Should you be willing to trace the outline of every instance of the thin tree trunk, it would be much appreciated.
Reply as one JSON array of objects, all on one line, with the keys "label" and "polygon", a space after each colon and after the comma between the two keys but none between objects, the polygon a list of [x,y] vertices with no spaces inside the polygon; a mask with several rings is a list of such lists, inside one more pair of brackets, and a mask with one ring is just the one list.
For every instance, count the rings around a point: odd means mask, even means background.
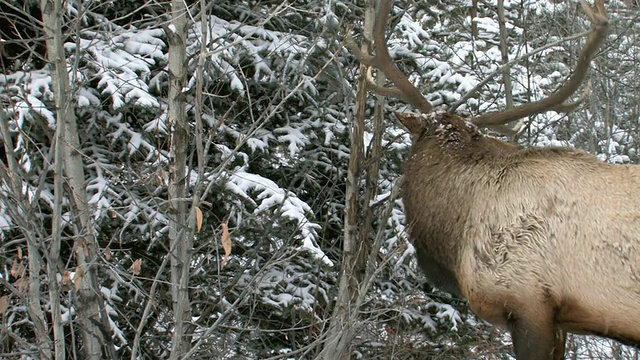
[{"label": "thin tree trunk", "polygon": [[183,89],[186,83],[187,58],[186,53],[187,9],[183,0],[172,0],[171,7],[172,28],[168,30],[167,36],[169,44],[169,73],[168,116],[171,128],[171,157],[169,185],[168,189],[170,212],[172,216],[169,235],[170,241],[171,273],[171,291],[174,314],[174,326],[172,338],[172,348],[170,359],[178,359],[190,349],[190,335],[187,331],[189,322],[191,318],[188,289],[188,283],[190,272],[190,253],[192,245],[192,234],[187,223],[186,175],[188,135],[188,126]]},{"label": "thin tree trunk", "polygon": [[[358,282],[361,283],[365,275],[367,263],[371,249],[374,230],[373,226],[376,216],[376,208],[373,204],[378,192],[378,186],[381,160],[382,156],[382,142],[385,129],[384,121],[386,100],[383,95],[377,94],[376,99],[373,116],[373,137],[371,141],[367,146],[366,155],[364,161],[364,171],[366,172],[363,201],[361,206],[364,214],[364,219],[361,227],[361,235],[359,241],[358,261],[357,266]],[[386,78],[380,70],[376,75],[376,83],[380,86],[385,86]],[[358,107],[358,110],[363,112],[355,118],[365,117],[365,109]]]},{"label": "thin tree trunk", "polygon": [[55,350],[55,355],[56,359],[65,359],[65,348],[64,329],[62,325],[59,287],[57,281],[58,265],[62,236],[62,220],[63,206],[62,202],[64,193],[63,186],[64,181],[63,176],[63,154],[64,134],[65,130],[64,121],[59,121],[56,128],[55,139],[54,164],[54,203],[52,223],[52,240],[50,246],[47,267],[49,290],[49,296],[51,304]]},{"label": "thin tree trunk", "polygon": [[[506,26],[506,21],[504,5],[504,0],[498,0],[498,5],[497,12],[499,24],[500,39],[500,43],[499,45],[501,53],[502,71],[502,75],[505,92],[506,109],[514,107],[513,98],[513,89],[510,76],[510,71],[508,49],[508,34]],[[515,141],[515,138],[524,123],[524,119],[520,119],[507,126],[500,126],[498,131],[505,133],[509,138],[510,141]]]},{"label": "thin tree trunk", "polygon": [[[366,77],[367,67],[361,66],[357,97],[355,118],[352,124],[351,135],[350,154],[345,195],[346,200],[345,209],[343,253],[338,293],[323,348],[318,358],[325,360],[346,359],[350,358],[350,349],[353,338],[357,332],[358,309],[354,306],[358,295],[357,291],[364,274],[368,252],[364,243],[367,234],[359,234],[359,229],[363,232],[368,232],[369,226],[359,228],[359,221],[362,214],[359,197],[364,156],[364,134],[367,99],[367,84]],[[364,35],[366,39],[372,39],[373,25],[376,7],[374,0],[368,0],[365,12]],[[369,44],[365,42],[363,52],[369,53],[370,49]]]},{"label": "thin tree trunk", "polygon": [[77,280],[77,290],[75,294],[76,307],[85,356],[88,359],[101,359],[103,355],[103,343],[106,351],[105,356],[115,355],[109,343],[111,339],[103,305],[101,308],[101,298],[96,273],[97,245],[89,210],[82,157],[79,151],[80,147],[74,105],[65,59],[61,29],[64,11],[61,0],[41,0],[40,4],[42,13],[48,58],[51,67],[52,85],[56,106],[57,124],[62,127],[62,141],[59,145],[62,150],[66,182],[69,186],[78,226],[76,235],[75,252],[77,265],[76,274],[81,279]]},{"label": "thin tree trunk", "polygon": [[472,39],[477,39],[479,34],[478,29],[477,22],[473,20],[478,17],[478,0],[472,0],[472,5],[470,9],[471,27],[471,31]]},{"label": "thin tree trunk", "polygon": [[[51,347],[52,345],[48,333],[47,324],[41,302],[42,291],[41,290],[40,273],[42,269],[42,261],[39,249],[41,245],[37,241],[35,233],[28,229],[28,222],[24,220],[23,233],[26,238],[27,242],[29,277],[29,284],[27,300],[27,310],[34,326],[34,332],[36,340],[38,344],[40,358],[45,359],[52,359]],[[13,155],[15,150],[12,138],[10,134],[8,120],[4,109],[0,109],[0,131],[2,135],[9,171],[7,175],[11,190],[15,199],[26,199],[23,201],[28,202],[23,194],[22,188],[21,169]],[[25,211],[31,207],[27,204],[20,205]],[[20,214],[20,211],[16,211],[16,215]]]},{"label": "thin tree trunk", "polygon": [[[498,0],[498,8],[497,10],[499,22],[500,36],[500,47],[502,64],[504,65],[509,63],[508,50],[508,35],[506,27],[506,19],[504,9],[504,0]],[[510,66],[504,66],[502,71],[503,73],[503,83],[505,88],[506,108],[513,108],[513,101],[512,86],[510,78]]]},{"label": "thin tree trunk", "polygon": [[[359,187],[363,147],[364,116],[358,116],[363,114],[367,96],[366,81],[362,75],[359,82],[358,99],[358,109],[356,113],[355,120],[352,124],[350,156],[345,194],[346,202],[345,211],[342,265],[340,274],[338,292],[330,322],[326,340],[319,358],[324,360],[343,359],[349,359],[349,346],[355,333],[356,317],[357,311],[352,307],[358,286],[356,279],[356,269],[358,245],[358,217],[360,213],[359,204]],[[365,66],[361,66],[361,75],[366,72]]]}]

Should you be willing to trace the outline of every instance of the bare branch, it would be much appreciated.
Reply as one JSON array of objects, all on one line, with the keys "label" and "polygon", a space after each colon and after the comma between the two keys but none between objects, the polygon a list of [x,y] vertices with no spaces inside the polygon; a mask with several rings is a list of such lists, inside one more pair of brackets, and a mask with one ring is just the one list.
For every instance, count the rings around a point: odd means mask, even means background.
[{"label": "bare branch", "polygon": [[421,111],[425,113],[431,112],[433,108],[417,87],[410,82],[407,75],[402,72],[393,61],[390,56],[386,42],[385,30],[392,7],[392,0],[382,0],[377,11],[375,22],[374,31],[375,55],[371,55],[361,52],[352,40],[347,40],[346,44],[349,49],[359,60],[363,64],[373,67],[382,71],[385,75],[397,88],[386,88],[378,86],[373,86],[372,89],[382,95],[396,97],[406,102],[415,106]]},{"label": "bare branch", "polygon": [[378,94],[383,96],[397,98],[403,100],[401,101],[410,102],[410,100],[406,98],[404,94],[397,88],[393,88],[382,86],[376,83],[375,79],[373,78],[372,71],[373,67],[368,67],[366,75],[366,80],[369,87],[371,89]]},{"label": "bare branch", "polygon": [[596,1],[595,9],[593,9],[583,0],[582,4],[586,12],[592,23],[593,27],[583,51],[579,58],[578,63],[573,73],[565,85],[546,98],[535,102],[521,105],[511,109],[500,112],[489,112],[477,117],[472,120],[478,126],[492,126],[501,125],[522,118],[559,107],[576,91],[584,79],[586,73],[589,68],[591,59],[599,48],[607,33],[608,27],[608,18],[603,4],[603,0]]},{"label": "bare branch", "polygon": [[542,52],[548,49],[559,45],[564,42],[577,39],[589,35],[592,31],[587,31],[575,35],[569,36],[536,49],[506,63],[497,68],[496,70],[487,76],[479,83],[451,106],[447,112],[452,114],[459,107],[476,94],[478,90],[486,85],[498,75],[503,73],[504,69],[512,67],[515,64]]},{"label": "bare branch", "polygon": [[569,102],[565,102],[560,105],[549,110],[552,110],[561,113],[566,113],[574,111],[578,106],[584,102],[590,93],[591,89],[591,81],[588,81],[586,86],[579,98],[573,101]]}]

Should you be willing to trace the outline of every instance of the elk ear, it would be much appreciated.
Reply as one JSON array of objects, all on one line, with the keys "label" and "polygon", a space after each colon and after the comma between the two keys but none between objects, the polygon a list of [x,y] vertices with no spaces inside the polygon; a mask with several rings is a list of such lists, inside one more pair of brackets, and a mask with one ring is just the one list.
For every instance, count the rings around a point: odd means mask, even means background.
[{"label": "elk ear", "polygon": [[396,115],[398,119],[409,131],[412,136],[417,136],[421,135],[424,130],[425,126],[423,117],[419,114],[411,113],[405,113],[397,112]]}]

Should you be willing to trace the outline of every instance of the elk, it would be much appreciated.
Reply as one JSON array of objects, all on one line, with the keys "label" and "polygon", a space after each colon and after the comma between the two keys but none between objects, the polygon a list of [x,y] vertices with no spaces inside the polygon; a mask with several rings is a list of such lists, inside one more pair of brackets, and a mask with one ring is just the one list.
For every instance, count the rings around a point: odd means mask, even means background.
[{"label": "elk", "polygon": [[374,28],[375,55],[364,53],[351,45],[351,50],[364,65],[382,71],[395,87],[387,88],[371,83],[370,88],[379,93],[396,97],[418,108],[422,114],[401,113],[396,115],[412,135],[412,146],[406,163],[402,192],[409,237],[414,245],[419,266],[433,285],[468,300],[470,307],[479,317],[510,332],[517,360],[564,359],[566,332],[602,336],[640,346],[640,166],[607,164],[581,151],[556,147],[524,149],[481,133],[478,127],[503,126],[512,121],[569,104],[568,100],[579,88],[594,56],[607,34],[608,18],[602,0],[597,0],[594,8],[582,0],[582,4],[592,24],[585,46],[572,74],[563,86],[546,98],[499,112],[492,112],[471,118],[435,111],[427,100],[390,58],[386,43],[385,30],[392,0],[381,0]]}]

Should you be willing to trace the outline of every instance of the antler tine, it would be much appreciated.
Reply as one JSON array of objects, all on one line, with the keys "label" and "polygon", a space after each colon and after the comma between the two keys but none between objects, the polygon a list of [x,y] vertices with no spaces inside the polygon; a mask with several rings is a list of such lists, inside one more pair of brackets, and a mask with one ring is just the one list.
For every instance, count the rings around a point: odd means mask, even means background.
[{"label": "antler tine", "polygon": [[373,77],[372,72],[373,67],[369,66],[367,69],[366,80],[369,85],[370,89],[376,93],[384,96],[398,98],[410,104],[410,100],[406,98],[406,96],[397,88],[393,88],[387,87],[377,84]]},{"label": "antler tine", "polygon": [[588,81],[584,89],[579,98],[573,101],[569,102],[565,102],[557,106],[550,109],[556,112],[561,113],[567,113],[571,112],[577,108],[578,106],[584,102],[590,93],[592,84],[591,85],[591,81]]},{"label": "antler tine", "polygon": [[400,99],[415,106],[422,112],[427,113],[432,112],[432,106],[421,93],[419,89],[410,82],[407,75],[402,72],[392,60],[387,47],[386,41],[385,30],[392,7],[392,0],[382,0],[377,11],[374,28],[375,56],[363,53],[354,43],[348,41],[347,45],[352,53],[357,56],[360,62],[366,65],[373,67],[382,71],[386,76],[397,88],[386,88],[378,85],[372,86],[373,90],[383,95],[395,97]]},{"label": "antler tine", "polygon": [[592,58],[599,48],[603,41],[607,33],[608,27],[608,17],[602,0],[597,0],[593,9],[587,4],[585,0],[581,0],[583,6],[592,24],[593,28],[588,37],[587,43],[580,56],[575,69],[565,85],[546,98],[532,103],[525,104],[500,112],[490,112],[474,118],[472,120],[474,124],[485,127],[501,125],[512,121],[555,108],[562,107],[563,103],[576,91],[584,79]]},{"label": "antler tine", "polygon": [[[513,142],[515,135],[517,135],[523,127],[525,123],[522,118],[515,122],[497,125],[487,125],[487,127],[504,135],[506,135]],[[586,86],[579,98],[574,101],[569,102],[565,102],[561,104],[550,109],[551,110],[560,113],[568,113],[574,111],[578,106],[584,102],[590,93],[591,87],[591,81],[588,81]]]}]

